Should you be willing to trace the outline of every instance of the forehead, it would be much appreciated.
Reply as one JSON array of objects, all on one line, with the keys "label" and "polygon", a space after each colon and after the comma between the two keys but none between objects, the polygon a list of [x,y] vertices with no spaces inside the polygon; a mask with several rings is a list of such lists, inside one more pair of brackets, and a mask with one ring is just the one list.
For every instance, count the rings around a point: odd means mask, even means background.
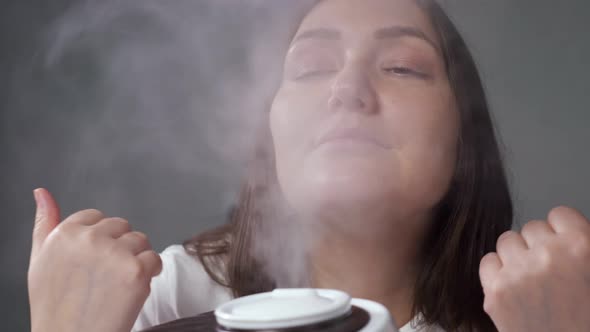
[{"label": "forehead", "polygon": [[346,37],[365,37],[371,35],[377,30],[393,26],[400,26],[416,28],[420,30],[433,41],[437,41],[435,32],[425,12],[416,4],[415,0],[321,0],[307,15],[299,27],[297,35],[308,30],[328,28],[338,30]]}]

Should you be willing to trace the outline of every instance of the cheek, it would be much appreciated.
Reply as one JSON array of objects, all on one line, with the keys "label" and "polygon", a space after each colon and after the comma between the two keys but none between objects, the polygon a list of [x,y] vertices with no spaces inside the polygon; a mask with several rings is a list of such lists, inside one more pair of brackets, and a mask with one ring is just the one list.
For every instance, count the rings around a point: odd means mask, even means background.
[{"label": "cheek", "polygon": [[297,176],[302,168],[301,164],[304,158],[305,153],[310,149],[319,121],[318,117],[320,113],[317,109],[321,107],[321,98],[318,94],[318,91],[301,91],[301,89],[287,85],[280,88],[272,104],[269,119],[272,137],[275,150],[275,154],[277,173],[282,187],[290,186],[292,181],[296,181]]},{"label": "cheek", "polygon": [[394,136],[394,141],[401,147],[411,145],[422,145],[426,152],[430,147],[437,148],[454,146],[458,136],[459,116],[451,89],[446,81],[438,81],[434,83],[412,82],[403,84],[399,83],[381,87],[383,92],[381,100],[383,113],[386,118],[384,122],[389,126],[389,130]]},{"label": "cheek", "polygon": [[447,191],[455,167],[460,120],[459,115],[449,89],[440,89],[416,94],[411,98],[390,99],[392,109],[400,109],[404,112],[392,112],[390,122],[395,127],[394,131],[400,144],[400,154],[402,162],[402,177],[406,192],[417,198],[421,197],[422,203],[429,206],[437,203]]},{"label": "cheek", "polygon": [[324,112],[327,106],[327,102],[326,89],[319,87],[313,88],[296,86],[293,84],[285,83],[278,91],[271,107],[270,116],[271,131],[278,155],[290,155],[300,153],[306,148],[310,146],[317,132],[317,128],[321,122],[320,118]]}]

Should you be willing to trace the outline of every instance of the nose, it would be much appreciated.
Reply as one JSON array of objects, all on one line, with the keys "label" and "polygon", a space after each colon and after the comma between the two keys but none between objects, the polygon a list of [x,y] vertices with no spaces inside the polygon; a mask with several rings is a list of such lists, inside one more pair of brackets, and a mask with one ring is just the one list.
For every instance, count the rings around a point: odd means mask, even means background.
[{"label": "nose", "polygon": [[343,69],[334,80],[330,98],[328,103],[330,110],[340,110],[370,114],[377,112],[377,106],[376,95],[369,76],[366,71],[362,66],[355,67],[351,67]]}]

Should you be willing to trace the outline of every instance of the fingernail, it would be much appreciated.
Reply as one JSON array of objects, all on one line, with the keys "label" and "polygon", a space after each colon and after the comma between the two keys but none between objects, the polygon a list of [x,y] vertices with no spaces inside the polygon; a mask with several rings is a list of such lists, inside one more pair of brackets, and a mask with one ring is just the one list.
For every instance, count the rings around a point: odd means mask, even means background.
[{"label": "fingernail", "polygon": [[34,197],[36,204],[38,210],[43,209],[45,206],[45,202],[41,193],[42,188],[38,188],[33,191]]}]

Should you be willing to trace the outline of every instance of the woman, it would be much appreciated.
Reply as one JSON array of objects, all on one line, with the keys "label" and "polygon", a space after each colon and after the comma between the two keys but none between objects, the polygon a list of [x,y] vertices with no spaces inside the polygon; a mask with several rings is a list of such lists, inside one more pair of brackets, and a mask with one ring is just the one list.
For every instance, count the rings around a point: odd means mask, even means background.
[{"label": "woman", "polygon": [[[355,297],[376,300],[387,307],[402,331],[586,331],[590,328],[590,226],[587,219],[571,208],[561,207],[552,210],[545,221],[530,221],[519,233],[511,231],[512,205],[481,82],[473,61],[461,37],[438,5],[431,1],[399,0],[322,0],[310,9],[295,33],[285,60],[283,79],[271,105],[264,148],[256,154],[253,170],[229,224],[166,250],[159,259],[141,233],[131,231],[125,219],[107,218],[96,210],[79,211],[60,223],[57,205],[44,189],[34,191],[38,205],[29,273],[32,331],[129,331],[137,317],[136,329],[209,310],[225,300],[299,282],[313,287],[342,289]],[[273,229],[276,224],[314,235],[304,250],[305,279],[290,280],[267,252],[280,253],[280,247],[263,248],[254,236]]]}]

